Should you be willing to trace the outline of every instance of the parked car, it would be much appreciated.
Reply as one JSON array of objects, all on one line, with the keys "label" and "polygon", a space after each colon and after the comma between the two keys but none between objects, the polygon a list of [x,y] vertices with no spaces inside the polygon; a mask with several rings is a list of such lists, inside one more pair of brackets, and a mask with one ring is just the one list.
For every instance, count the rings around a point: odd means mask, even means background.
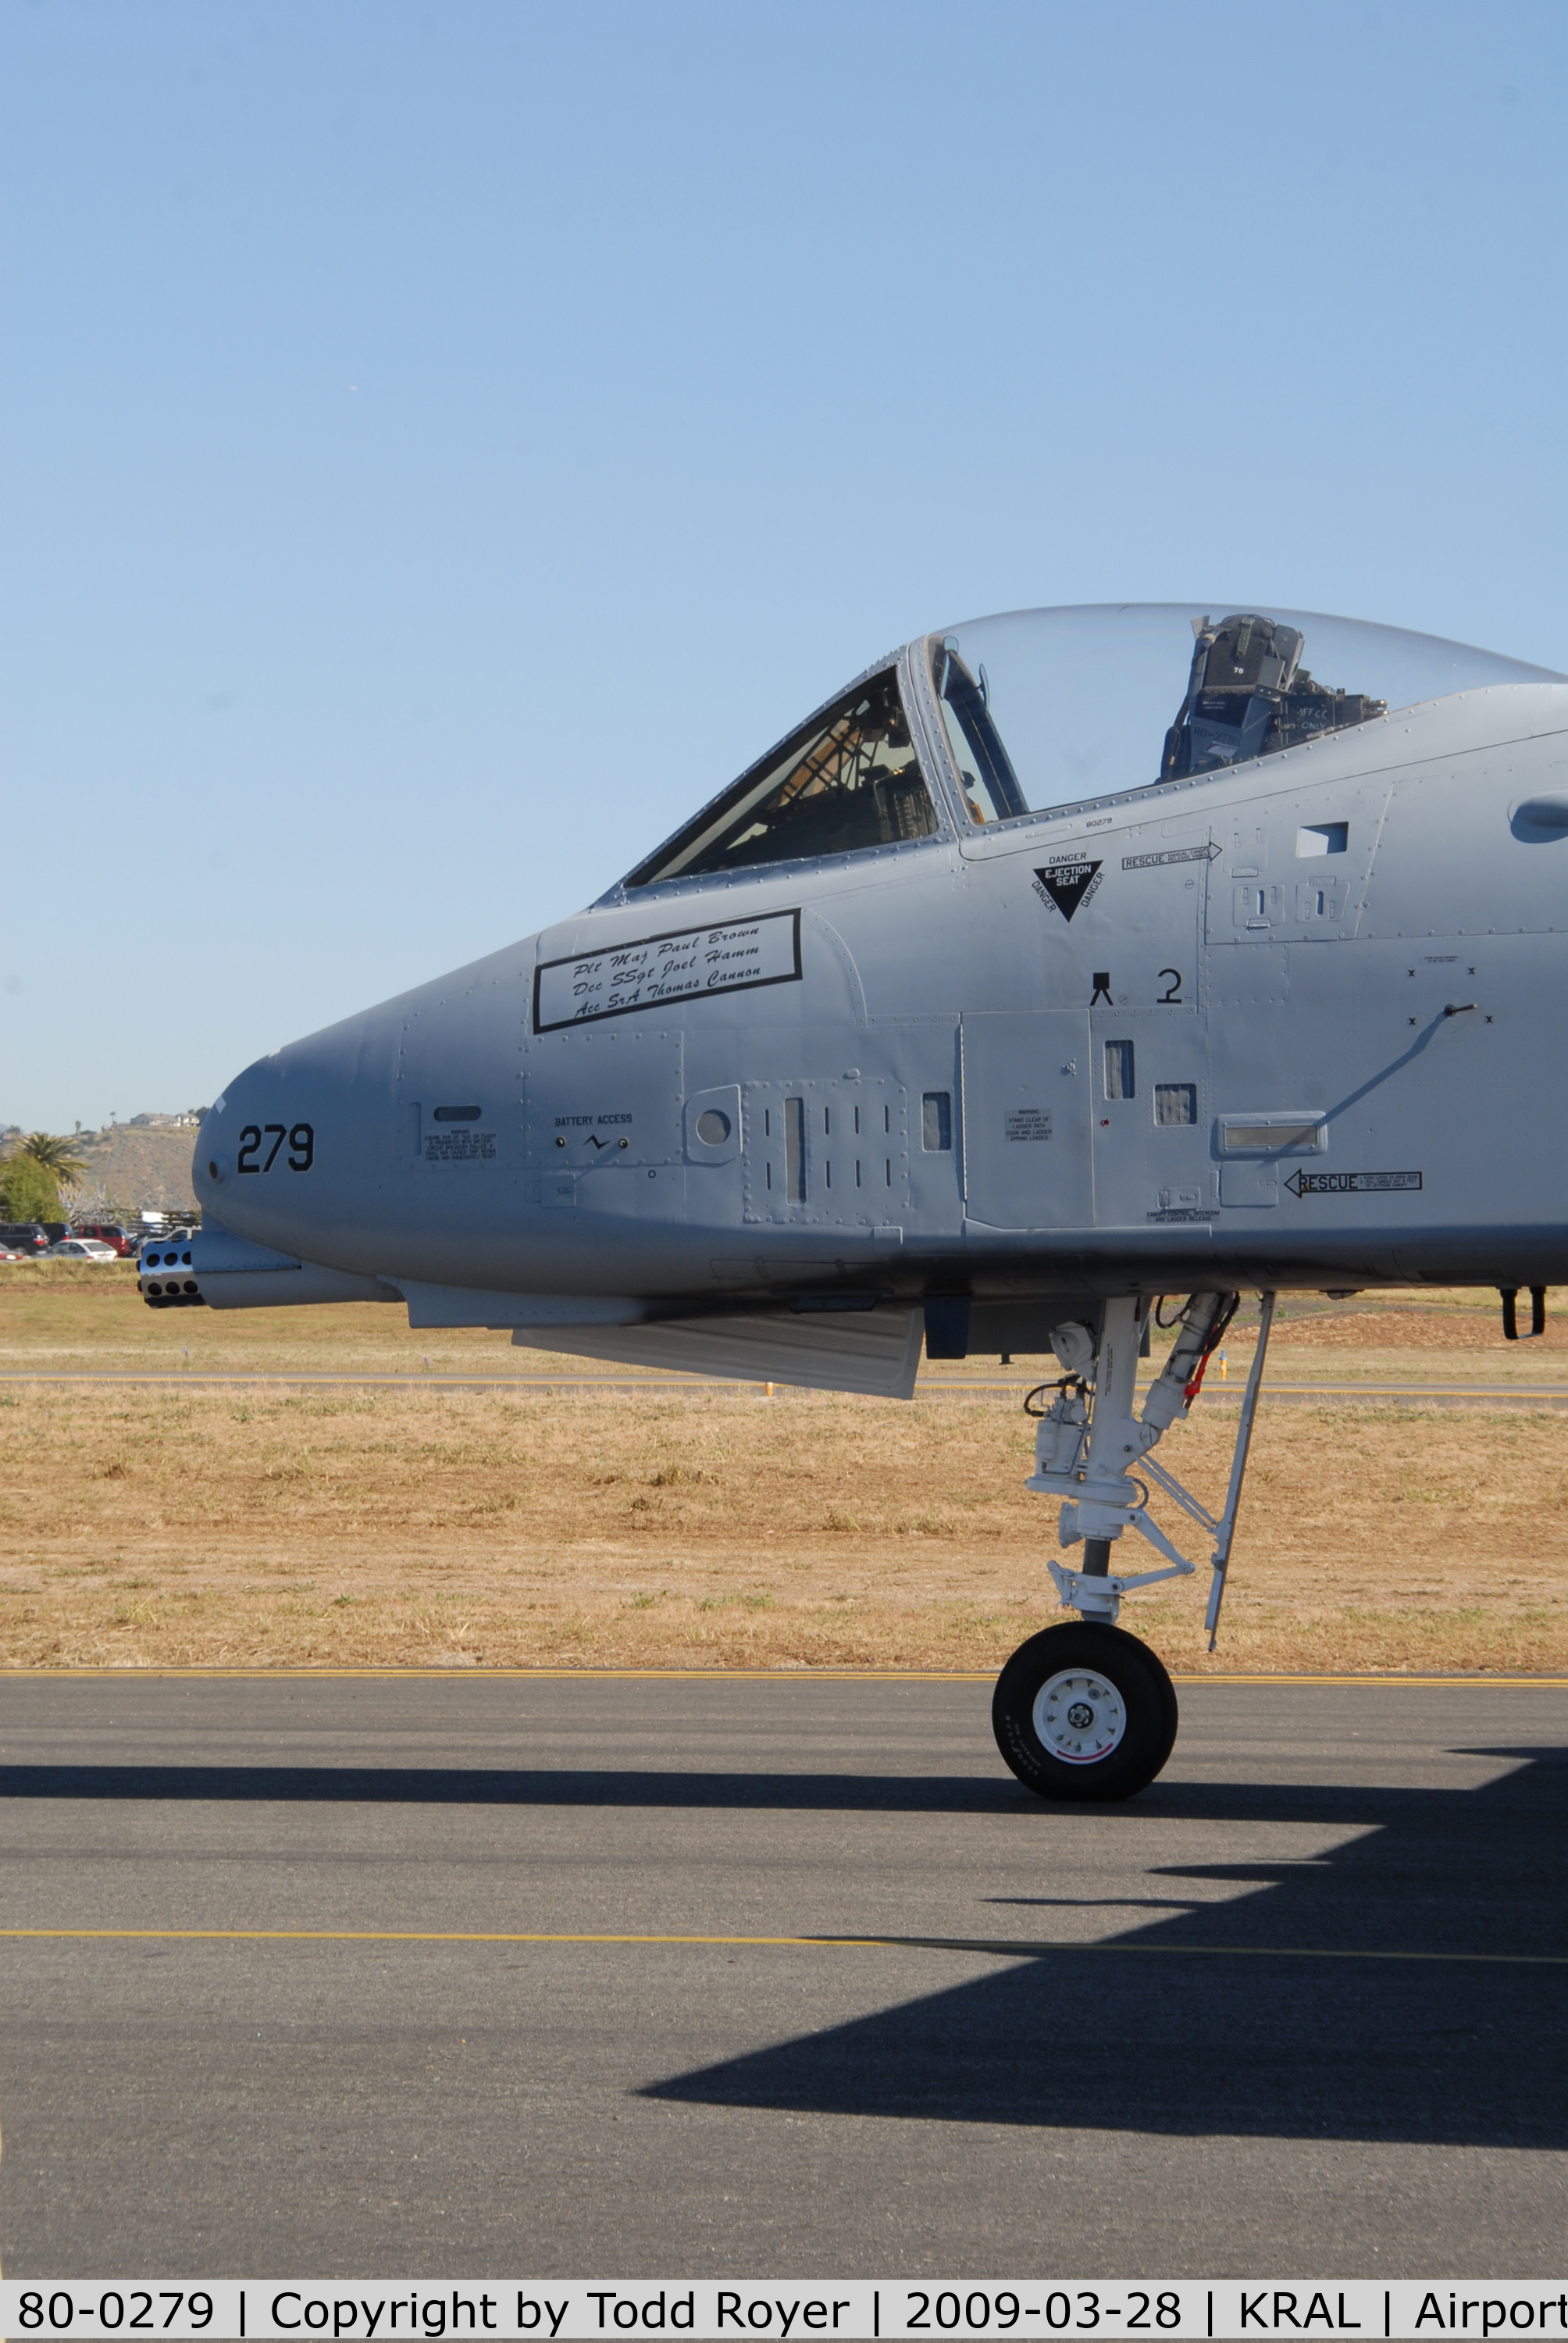
[{"label": "parked car", "polygon": [[83,1260],[95,1262],[114,1262],[119,1258],[112,1245],[94,1238],[83,1237],[68,1237],[49,1247],[45,1257],[55,1259]]},{"label": "parked car", "polygon": [[142,1239],[130,1233],[124,1226],[115,1223],[77,1223],[68,1232],[73,1236],[95,1239],[109,1245],[118,1257],[132,1256],[137,1252]]},{"label": "parked car", "polygon": [[25,1256],[36,1256],[45,1253],[52,1242],[49,1232],[41,1224],[35,1222],[25,1223],[0,1223],[0,1243],[14,1247]]}]

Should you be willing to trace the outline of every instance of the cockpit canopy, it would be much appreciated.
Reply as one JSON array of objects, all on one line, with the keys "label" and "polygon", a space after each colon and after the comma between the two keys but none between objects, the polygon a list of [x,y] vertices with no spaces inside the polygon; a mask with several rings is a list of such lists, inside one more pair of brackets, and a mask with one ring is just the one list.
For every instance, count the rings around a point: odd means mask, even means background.
[{"label": "cockpit canopy", "polygon": [[[921,840],[940,830],[938,803],[946,802],[963,827],[988,826],[1221,771],[1412,705],[1484,686],[1568,679],[1550,670],[1439,639],[1328,616],[1217,602],[1201,605],[1124,605],[1033,609],[979,619],[926,638],[829,705],[747,773],[623,882],[628,888]],[[926,763],[946,769],[923,770],[916,745],[925,728],[933,738]]]}]

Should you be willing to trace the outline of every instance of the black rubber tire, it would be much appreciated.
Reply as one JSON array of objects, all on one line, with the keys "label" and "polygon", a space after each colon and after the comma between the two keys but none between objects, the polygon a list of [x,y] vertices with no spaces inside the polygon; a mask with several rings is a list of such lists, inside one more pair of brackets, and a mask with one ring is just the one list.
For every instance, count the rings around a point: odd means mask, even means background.
[{"label": "black rubber tire", "polygon": [[[1114,1626],[1079,1621],[1053,1626],[1027,1640],[1010,1657],[999,1678],[992,1702],[993,1732],[1002,1757],[1018,1779],[1041,1798],[1076,1802],[1124,1800],[1138,1794],[1159,1775],[1171,1754],[1180,1715],[1174,1685],[1158,1656],[1141,1640]],[[1034,1723],[1035,1698],[1049,1680],[1060,1672],[1082,1668],[1107,1679],[1121,1697],[1127,1719],[1120,1744],[1102,1759],[1068,1763],[1041,1742]]]}]

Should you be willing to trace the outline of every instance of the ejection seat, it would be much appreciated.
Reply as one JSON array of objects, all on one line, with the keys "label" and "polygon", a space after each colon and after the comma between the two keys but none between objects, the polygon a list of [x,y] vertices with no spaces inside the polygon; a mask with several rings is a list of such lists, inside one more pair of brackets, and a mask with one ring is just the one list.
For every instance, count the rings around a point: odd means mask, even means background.
[{"label": "ejection seat", "polygon": [[1165,739],[1161,778],[1170,779],[1218,769],[1280,750],[1315,735],[1363,722],[1386,711],[1385,702],[1320,685],[1300,663],[1304,639],[1300,630],[1257,614],[1241,613],[1219,621],[1194,621],[1195,645],[1186,697]]}]

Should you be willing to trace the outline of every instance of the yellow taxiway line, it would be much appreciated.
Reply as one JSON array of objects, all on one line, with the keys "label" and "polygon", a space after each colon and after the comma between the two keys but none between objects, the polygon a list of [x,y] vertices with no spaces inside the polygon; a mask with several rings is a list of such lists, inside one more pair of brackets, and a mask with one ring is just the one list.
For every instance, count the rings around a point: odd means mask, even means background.
[{"label": "yellow taxiway line", "polygon": [[928,1936],[751,1936],[655,1933],[391,1931],[279,1929],[28,1928],[0,1927],[0,1939],[256,1943],[473,1944],[839,1950],[859,1949],[940,1951],[1033,1959],[1053,1954],[1129,1954],[1182,1956],[1342,1960],[1568,1967],[1568,1956],[1228,1944],[1150,1944],[1117,1941],[970,1939]]}]

